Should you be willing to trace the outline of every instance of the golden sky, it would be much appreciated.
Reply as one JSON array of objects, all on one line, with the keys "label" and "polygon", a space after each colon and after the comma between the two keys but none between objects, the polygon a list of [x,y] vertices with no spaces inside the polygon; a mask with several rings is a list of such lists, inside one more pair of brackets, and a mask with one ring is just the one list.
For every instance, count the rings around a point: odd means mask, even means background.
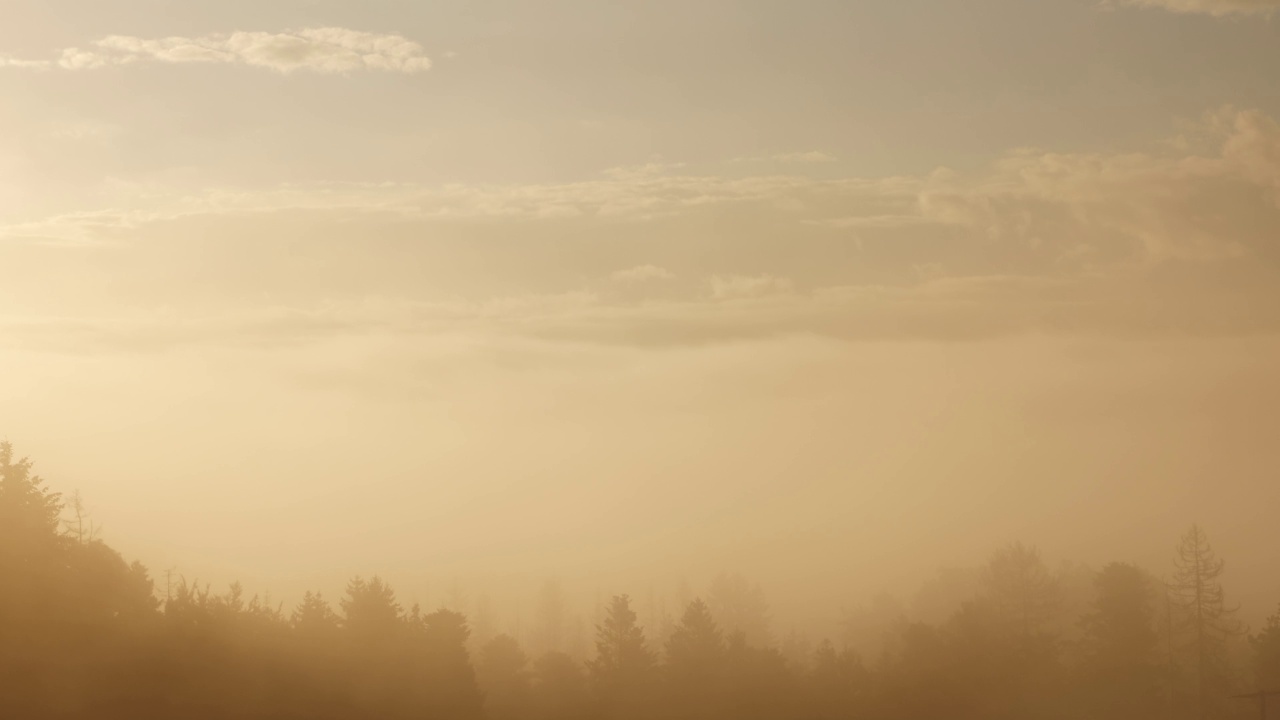
[{"label": "golden sky", "polygon": [[[151,565],[288,593],[378,571],[413,589],[450,574],[553,573],[618,592],[663,577],[740,570],[764,582],[781,607],[789,589],[823,587],[837,600],[916,585],[940,565],[973,564],[1008,539],[1037,543],[1050,559],[1165,561],[1183,526],[1202,521],[1240,576],[1270,568],[1280,473],[1280,35],[1277,0],[856,0],[766,1],[434,0],[430,2],[5,0],[0,48],[0,429],[61,489],[80,488],[111,543]],[[1279,579],[1256,595],[1280,595]]]}]

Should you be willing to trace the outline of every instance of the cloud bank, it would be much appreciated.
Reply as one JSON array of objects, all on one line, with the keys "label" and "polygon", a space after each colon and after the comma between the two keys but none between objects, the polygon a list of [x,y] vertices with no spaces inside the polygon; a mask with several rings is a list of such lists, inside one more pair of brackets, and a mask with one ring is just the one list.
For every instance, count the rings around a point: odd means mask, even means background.
[{"label": "cloud bank", "polygon": [[[1016,259],[1019,271],[1054,272],[1168,260],[1274,259],[1280,219],[1280,124],[1263,112],[1227,109],[1208,114],[1184,149],[1106,154],[1019,150],[1008,154],[981,171],[961,174],[943,168],[923,176],[821,179],[798,175],[698,175],[675,168],[565,183],[516,185],[484,184],[343,183],[285,186],[257,191],[217,191],[171,198],[142,187],[135,194],[149,204],[57,216],[0,226],[0,237],[62,243],[123,240],[148,224],[199,216],[259,216],[272,213],[317,213],[408,222],[517,222],[531,225],[673,222],[692,216],[722,213],[749,220],[734,232],[759,233],[758,220],[781,224],[798,240],[805,232],[919,244],[937,239],[940,251],[966,246],[999,260],[979,271],[1005,273]],[[617,280],[657,279],[680,269],[656,259],[620,273]],[[938,257],[919,257],[914,262],[943,262]]]},{"label": "cloud bank", "polygon": [[260,67],[286,74],[300,70],[326,74],[340,74],[358,71],[376,71],[410,74],[428,71],[432,64],[421,45],[397,34],[380,34],[333,27],[326,27],[276,33],[264,32],[239,32],[191,37],[176,36],[154,39],[114,35],[95,41],[89,49],[75,47],[63,49],[56,61],[26,60],[0,57],[0,67],[39,69],[90,70],[111,66],[150,62],[174,64],[215,63]]},{"label": "cloud bank", "polygon": [[1193,14],[1207,14],[1215,16],[1242,15],[1252,14],[1259,15],[1272,13],[1280,9],[1280,0],[1123,0],[1125,5],[1159,8],[1178,13]]},{"label": "cloud bank", "polygon": [[838,158],[831,154],[817,151],[786,153],[766,156],[740,157],[735,162],[750,163],[770,162],[780,164],[821,164],[838,162]]},{"label": "cloud bank", "polygon": [[611,276],[614,281],[627,284],[631,284],[671,280],[675,278],[675,274],[663,268],[650,264],[646,264],[615,272]]},{"label": "cloud bank", "polygon": [[[1228,109],[1209,114],[1190,137],[1141,152],[1081,154],[1019,149],[975,173],[942,170],[916,177],[821,179],[796,175],[734,177],[687,174],[679,166],[563,184],[493,185],[336,184],[165,198],[139,188],[137,206],[62,215],[0,227],[0,263],[17,268],[8,288],[0,288],[0,306],[29,307],[22,325],[0,328],[7,341],[49,347],[161,347],[198,341],[235,343],[292,338],[302,343],[373,332],[406,339],[469,334],[509,342],[577,346],[696,346],[795,335],[851,340],[913,339],[956,340],[1026,334],[1241,335],[1280,334],[1280,126],[1265,113]],[[73,294],[44,299],[40,289],[54,284],[77,289],[87,299],[125,292],[133,311],[164,305],[198,287],[210,303],[257,297],[235,318],[218,318],[198,333],[188,313],[116,322],[109,313],[87,321]]]}]

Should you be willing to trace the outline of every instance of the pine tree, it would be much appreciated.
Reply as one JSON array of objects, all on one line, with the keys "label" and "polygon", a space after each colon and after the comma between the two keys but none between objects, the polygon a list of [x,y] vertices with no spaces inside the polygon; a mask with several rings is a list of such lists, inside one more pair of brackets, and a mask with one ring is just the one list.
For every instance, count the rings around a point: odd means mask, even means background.
[{"label": "pine tree", "polygon": [[1156,631],[1156,618],[1152,600],[1152,580],[1137,566],[1124,563],[1110,563],[1098,573],[1095,581],[1097,594],[1090,614],[1085,617],[1086,628],[1095,645],[1095,654],[1111,665],[1120,666],[1148,665],[1153,661],[1158,648],[1159,638]]},{"label": "pine tree", "polygon": [[480,651],[476,671],[478,682],[485,695],[485,706],[488,716],[496,720],[518,717],[528,698],[530,680],[529,659],[516,640],[509,635],[503,634],[491,639],[483,645]]},{"label": "pine tree", "polygon": [[564,652],[552,652],[541,657],[533,663],[530,699],[530,720],[577,720],[595,716],[590,709],[588,684],[581,665]]},{"label": "pine tree", "polygon": [[1189,637],[1196,682],[1198,715],[1203,719],[1210,713],[1210,693],[1226,682],[1226,641],[1241,630],[1235,616],[1235,609],[1227,607],[1222,586],[1218,580],[1225,570],[1225,561],[1216,556],[1203,529],[1194,524],[1182,537],[1174,561],[1174,575],[1169,587],[1172,602],[1180,613],[1183,628]]},{"label": "pine tree", "polygon": [[1263,630],[1249,639],[1254,651],[1255,671],[1259,689],[1265,691],[1280,691],[1280,609],[1274,614],[1269,616]]},{"label": "pine tree", "polygon": [[647,646],[643,632],[637,623],[637,616],[630,606],[630,599],[626,594],[614,597],[607,607],[603,620],[597,627],[597,657],[588,664],[594,691],[608,714],[631,715],[642,697],[650,679],[654,664],[653,654]]},{"label": "pine tree", "polygon": [[1042,561],[1038,550],[1018,542],[997,551],[990,560],[982,578],[992,601],[1021,639],[1025,649],[1043,632],[1056,614],[1060,604],[1059,588]]},{"label": "pine tree", "polygon": [[483,699],[466,646],[470,633],[465,616],[452,610],[442,609],[425,616],[422,620],[427,676],[433,679],[433,683],[428,689],[428,701],[432,716],[462,719],[482,717],[483,711]]},{"label": "pine tree", "polygon": [[757,647],[764,647],[772,644],[773,638],[771,633],[769,608],[762,588],[757,584],[753,584],[740,574],[720,574],[712,583],[709,595],[709,604],[717,621],[728,634],[742,634],[748,644]]},{"label": "pine tree", "polygon": [[1152,716],[1161,703],[1158,661],[1159,639],[1156,629],[1156,614],[1153,606],[1154,586],[1152,579],[1137,566],[1123,563],[1110,563],[1095,577],[1096,595],[1091,612],[1083,620],[1092,651],[1085,662],[1091,689],[1090,699],[1098,716],[1122,718]]},{"label": "pine tree", "polygon": [[321,594],[308,591],[304,595],[303,600],[293,612],[291,618],[291,624],[295,631],[305,636],[320,637],[326,637],[338,629],[339,620],[327,601],[324,600]]},{"label": "pine tree", "polygon": [[61,495],[44,489],[41,477],[32,474],[32,462],[26,458],[15,460],[12,444],[4,440],[0,445],[0,561],[32,562],[32,553],[50,551],[62,544],[59,532],[59,517],[63,507]]},{"label": "pine tree", "polygon": [[700,599],[696,599],[687,608],[666,645],[667,670],[674,676],[682,678],[706,678],[716,673],[724,659],[725,647],[723,634],[712,617],[709,607]]},{"label": "pine tree", "polygon": [[813,652],[807,677],[814,718],[831,718],[847,716],[855,704],[858,693],[863,690],[867,673],[858,654],[847,648],[839,651],[830,640],[824,639]]},{"label": "pine tree", "polygon": [[722,632],[712,617],[709,607],[701,599],[695,599],[688,606],[666,645],[666,685],[670,709],[678,717],[697,718],[715,716],[724,690],[726,663],[726,645]]},{"label": "pine tree", "polygon": [[68,606],[80,605],[79,598],[73,598],[75,580],[81,578],[74,573],[69,540],[59,533],[59,515],[62,510],[61,496],[44,488],[42,479],[32,473],[32,462],[26,458],[16,459],[10,442],[0,442],[0,666],[8,659],[27,658],[54,638],[64,638]]},{"label": "pine tree", "polygon": [[382,635],[394,633],[401,621],[401,606],[397,603],[393,589],[376,575],[369,582],[357,577],[348,584],[347,595],[341,602],[344,618],[344,625],[349,631],[363,635]]}]

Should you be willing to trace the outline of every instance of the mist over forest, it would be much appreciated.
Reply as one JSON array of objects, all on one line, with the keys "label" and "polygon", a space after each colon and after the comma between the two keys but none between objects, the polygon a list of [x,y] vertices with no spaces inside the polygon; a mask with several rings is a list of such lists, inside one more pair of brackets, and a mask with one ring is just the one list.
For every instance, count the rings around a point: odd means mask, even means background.
[{"label": "mist over forest", "polygon": [[887,596],[844,613],[831,636],[783,629],[760,587],[738,574],[720,574],[702,592],[682,584],[674,604],[665,596],[639,601],[624,591],[598,598],[588,614],[573,605],[556,579],[546,580],[530,603],[485,593],[471,600],[457,584],[440,606],[406,605],[383,578],[354,576],[334,598],[311,590],[289,606],[235,584],[217,589],[166,569],[160,584],[144,564],[129,561],[103,541],[79,494],[64,498],[33,472],[33,464],[5,441],[0,446],[0,666],[5,709],[19,717],[168,718],[274,717],[627,718],[920,718],[1165,718],[1250,717],[1243,700],[1265,702],[1265,689],[1280,686],[1280,605],[1259,629],[1246,626],[1223,585],[1226,567],[1203,528],[1193,524],[1179,539],[1168,566],[1155,571],[1117,560],[1095,570],[1070,563],[1051,569],[1035,548],[1016,541],[998,549],[976,569],[942,574],[907,606]]},{"label": "mist over forest", "polygon": [[1227,720],[1280,716],[1280,486],[1280,0],[181,0],[0,0],[0,720],[438,719],[443,720]]}]

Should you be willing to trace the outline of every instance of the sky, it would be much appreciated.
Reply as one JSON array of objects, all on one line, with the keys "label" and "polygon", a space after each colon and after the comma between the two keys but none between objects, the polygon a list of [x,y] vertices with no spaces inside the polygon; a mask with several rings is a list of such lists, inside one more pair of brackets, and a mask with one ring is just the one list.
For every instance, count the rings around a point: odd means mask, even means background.
[{"label": "sky", "polygon": [[1280,601],[1274,566],[1280,454],[1280,3],[1275,0],[809,0],[702,0],[696,3],[564,0],[182,0],[6,0],[0,53],[0,430],[59,490],[79,489],[110,543],[154,568],[291,596],[308,587],[337,588],[349,575],[380,573],[425,603],[440,599],[441,579],[554,575],[607,594],[735,570],[763,583],[779,612],[828,612],[883,590],[908,594],[941,567],[975,565],[1006,541],[1034,542],[1051,561],[1133,560],[1164,573],[1180,532],[1200,521],[1229,565],[1228,585],[1258,618]]}]

